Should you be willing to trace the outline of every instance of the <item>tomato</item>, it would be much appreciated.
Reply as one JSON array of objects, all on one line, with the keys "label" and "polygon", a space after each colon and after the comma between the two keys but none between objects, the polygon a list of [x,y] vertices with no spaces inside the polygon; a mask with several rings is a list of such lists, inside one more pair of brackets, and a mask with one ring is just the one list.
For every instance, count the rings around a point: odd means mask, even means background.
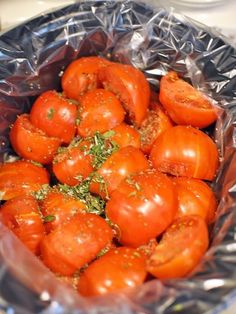
[{"label": "tomato", "polygon": [[87,152],[90,146],[90,143],[86,141],[82,141],[77,145],[72,145],[67,148],[62,148],[55,157],[53,161],[53,172],[58,180],[62,183],[72,186],[74,186],[78,184],[85,178],[93,171],[92,158]]},{"label": "tomato", "polygon": [[29,119],[29,114],[23,114],[18,116],[10,131],[10,141],[13,148],[18,155],[26,159],[32,160],[44,164],[48,164],[52,161],[53,157],[61,143],[60,139],[53,137],[48,137],[44,132],[32,125]]},{"label": "tomato", "polygon": [[36,165],[28,161],[21,160],[9,163],[0,164],[0,192],[2,200],[8,200],[15,197],[26,193],[30,193],[41,189],[42,185],[49,184],[49,176],[46,170],[42,167]]},{"label": "tomato", "polygon": [[77,105],[65,98],[60,94],[53,90],[50,90],[40,95],[34,103],[31,110],[30,115],[30,120],[33,125],[41,130],[51,137],[56,137],[60,139],[64,143],[69,144],[75,135],[76,127],[77,109]]},{"label": "tomato", "polygon": [[49,234],[45,236],[41,243],[41,256],[44,263],[54,272],[63,275],[71,275],[81,268],[87,263],[91,262],[101,250],[110,244],[113,236],[112,230],[103,218],[97,215],[88,213],[86,214],[78,214],[69,221],[59,226]]},{"label": "tomato", "polygon": [[197,266],[207,249],[209,243],[207,226],[204,220],[199,216],[183,216],[174,221],[172,225],[165,232],[162,239],[154,252],[147,261],[147,270],[154,276],[160,279],[177,278],[185,276]]},{"label": "tomato", "polygon": [[173,125],[169,117],[165,114],[164,110],[160,106],[156,104],[155,106],[153,105],[151,106],[155,109],[147,111],[149,112],[147,116],[142,123],[140,129],[139,127],[139,132],[141,136],[141,149],[144,153],[149,154],[154,143],[158,136],[168,129],[172,127]]},{"label": "tomato", "polygon": [[119,98],[125,109],[128,113],[131,121],[137,126],[140,126],[141,123],[145,118],[147,114],[147,109],[149,104],[150,94],[150,89],[149,84],[144,75],[141,71],[129,65],[125,65],[116,63],[112,63],[106,67],[101,68],[99,72],[99,79],[102,83],[105,89],[112,91]]},{"label": "tomato", "polygon": [[21,195],[5,202],[1,207],[0,214],[0,218],[1,222],[14,232],[14,233],[25,245],[29,249],[35,254],[39,254],[39,245],[44,235],[45,231],[43,223],[40,214],[38,204],[34,197],[30,195]]},{"label": "tomato", "polygon": [[83,57],[70,63],[66,69],[62,77],[62,88],[64,92],[67,97],[76,100],[80,100],[81,96],[90,90],[101,87],[101,85],[98,80],[98,70],[106,66],[111,63],[109,61],[95,56],[91,57]]},{"label": "tomato", "polygon": [[178,77],[177,73],[171,71],[161,79],[160,84],[160,101],[167,111],[173,121],[178,124],[185,125],[190,125],[194,127],[204,128],[216,121],[217,117],[217,109],[212,105],[210,101],[205,95],[183,80]]},{"label": "tomato", "polygon": [[213,222],[217,205],[216,197],[210,187],[204,182],[197,179],[180,177],[172,179],[175,185],[178,197],[178,208],[177,217],[180,217],[184,215],[198,215],[205,219],[207,223]]},{"label": "tomato", "polygon": [[91,182],[90,191],[99,195],[104,198],[109,196],[118,186],[123,179],[129,175],[136,173],[140,171],[145,170],[149,167],[148,161],[144,155],[140,150],[136,148],[131,146],[127,146],[122,148],[116,152],[112,154],[96,172],[95,178],[98,178],[98,182]]},{"label": "tomato", "polygon": [[141,285],[144,281],[147,273],[145,269],[145,259],[137,250],[130,248],[124,247],[120,247],[110,251],[92,263],[88,267],[82,274],[78,283],[78,292],[84,296],[89,296],[102,295],[106,294],[110,292],[116,292],[122,289],[133,288]]},{"label": "tomato", "polygon": [[44,198],[40,204],[42,215],[43,213],[45,224],[46,230],[49,232],[53,230],[63,223],[69,220],[78,213],[85,211],[86,207],[86,204],[77,199],[69,195],[62,193],[55,189],[49,191],[45,198]]},{"label": "tomato", "polygon": [[140,134],[138,132],[135,128],[125,123],[122,123],[116,127],[112,129],[112,134],[109,139],[117,143],[120,148],[122,147],[131,146],[138,148],[140,148],[141,144]]},{"label": "tomato", "polygon": [[114,94],[109,91],[102,89],[95,89],[88,92],[82,97],[81,101],[81,105],[79,110],[80,114],[80,120],[79,124],[77,128],[78,134],[83,137],[91,136],[97,131],[102,133],[107,131],[115,127],[121,123],[124,119],[125,113],[123,108],[119,100]]},{"label": "tomato", "polygon": [[213,180],[217,169],[219,160],[218,155],[218,151],[216,145],[208,135],[199,130],[192,127],[184,126],[176,126],[169,129],[159,136],[153,146],[150,155],[150,159],[156,169],[177,176],[183,176],[196,178],[206,180]]},{"label": "tomato", "polygon": [[120,237],[119,242],[124,245],[135,247],[145,244],[150,240],[161,234],[172,222],[176,214],[178,206],[177,196],[175,190],[173,182],[165,175],[154,170],[150,170],[148,171],[134,175],[125,179],[112,194],[110,199],[106,205],[106,213],[111,222],[117,225],[120,231]]}]

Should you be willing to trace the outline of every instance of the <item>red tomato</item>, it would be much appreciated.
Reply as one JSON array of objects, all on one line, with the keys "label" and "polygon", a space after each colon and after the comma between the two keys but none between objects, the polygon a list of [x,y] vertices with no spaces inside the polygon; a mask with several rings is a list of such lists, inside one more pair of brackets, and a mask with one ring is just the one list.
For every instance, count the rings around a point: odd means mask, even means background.
[{"label": "red tomato", "polygon": [[40,214],[38,204],[34,197],[30,195],[22,195],[7,201],[7,202],[2,205],[0,212],[0,219],[8,228],[12,230],[17,237],[35,254],[39,254],[39,245],[43,237],[45,232],[42,220]]},{"label": "red tomato", "polygon": [[202,93],[186,82],[178,77],[177,73],[173,72],[170,72],[162,78],[160,84],[160,93],[159,97],[162,104],[165,108],[172,119],[175,123],[183,125],[190,125],[196,127],[203,128],[208,126],[217,120],[217,111],[206,96]]},{"label": "red tomato", "polygon": [[58,180],[62,183],[72,186],[74,186],[78,184],[85,178],[93,171],[92,161],[92,157],[87,153],[90,147],[90,143],[86,141],[82,141],[78,146],[70,146],[64,149],[56,155],[53,161],[53,172]]},{"label": "red tomato", "polygon": [[2,200],[8,200],[15,197],[26,193],[30,193],[41,189],[42,185],[49,184],[49,176],[46,170],[42,167],[36,165],[28,161],[21,160],[13,162],[10,163],[0,164],[0,191]]},{"label": "red tomato", "polygon": [[152,105],[154,109],[149,111],[147,116],[144,121],[143,121],[139,130],[140,136],[141,134],[141,149],[144,153],[149,154],[153,145],[153,144],[159,135],[173,126],[173,124],[170,119],[165,113],[163,109],[158,105],[156,103],[156,106]]},{"label": "red tomato", "polygon": [[120,247],[110,251],[92,263],[88,267],[82,274],[78,283],[78,292],[84,296],[89,296],[102,295],[106,294],[110,292],[116,292],[122,289],[133,288],[138,286],[142,284],[146,277],[145,263],[145,259],[137,250],[130,248],[124,247]]},{"label": "red tomato", "polygon": [[79,109],[80,115],[80,122],[77,128],[78,134],[83,137],[91,136],[97,131],[102,133],[107,131],[115,127],[121,123],[124,119],[125,113],[123,108],[120,102],[114,94],[109,91],[102,89],[95,89],[86,93],[82,98],[80,103],[81,105]]},{"label": "red tomato", "polygon": [[45,236],[41,243],[41,256],[44,263],[54,272],[63,275],[71,275],[74,273],[86,264],[92,261],[100,251],[111,243],[113,234],[112,230],[103,218],[97,215],[88,213],[86,214],[78,214],[69,221],[59,226],[49,234]]},{"label": "red tomato", "polygon": [[51,137],[56,137],[60,139],[64,143],[69,144],[75,135],[76,127],[77,110],[77,106],[69,100],[65,98],[60,94],[55,91],[51,90],[40,95],[34,103],[31,110],[30,115],[30,120],[33,125],[41,130]]},{"label": "red tomato", "polygon": [[101,86],[98,80],[98,70],[106,66],[111,63],[107,60],[97,57],[93,56],[91,57],[83,57],[70,63],[70,64],[66,69],[62,77],[62,88],[66,96],[71,99],[80,100],[81,96],[90,90],[101,87]]},{"label": "red tomato", "polygon": [[204,220],[198,216],[183,216],[174,221],[172,225],[165,232],[162,239],[154,252],[147,261],[147,269],[151,274],[160,279],[177,278],[185,276],[197,266],[207,249],[209,243],[207,226]]},{"label": "red tomato", "polygon": [[111,135],[109,139],[117,143],[120,148],[128,146],[132,146],[138,148],[140,148],[141,144],[140,134],[138,132],[135,128],[127,124],[123,123],[112,129],[113,135]]},{"label": "red tomato", "polygon": [[176,214],[178,206],[177,196],[175,191],[173,182],[165,175],[154,170],[150,170],[148,171],[134,175],[125,179],[112,194],[110,199],[106,205],[106,213],[111,222],[117,225],[120,231],[120,237],[119,242],[126,246],[137,247],[144,244],[161,234],[172,222]]},{"label": "red tomato", "polygon": [[199,130],[192,127],[184,126],[176,126],[169,129],[159,136],[153,146],[150,155],[150,159],[156,169],[177,176],[183,176],[196,178],[206,180],[212,180],[214,177],[219,163],[218,153],[216,145],[208,135]]},{"label": "red tomato", "polygon": [[10,131],[10,141],[13,148],[18,155],[26,159],[32,160],[44,164],[48,164],[52,161],[53,157],[61,143],[60,139],[53,137],[48,137],[44,132],[32,125],[29,119],[29,114],[23,114],[18,117]]},{"label": "red tomato", "polygon": [[102,83],[105,89],[112,91],[120,100],[128,113],[131,120],[136,126],[140,126],[141,122],[146,118],[150,97],[150,89],[149,84],[145,77],[143,73],[137,69],[129,65],[125,65],[116,63],[112,63],[106,67],[101,68],[99,72],[99,79]]},{"label": "red tomato", "polygon": [[45,224],[46,230],[49,232],[53,230],[63,223],[69,220],[78,213],[85,211],[86,207],[86,204],[75,198],[69,195],[60,192],[55,189],[50,191],[49,191],[45,198],[44,198],[40,204],[42,215],[43,213]]},{"label": "red tomato", "polygon": [[216,197],[210,187],[204,182],[200,180],[191,178],[184,178],[181,177],[172,179],[175,185],[178,197],[178,208],[177,217],[180,217],[184,215],[198,215],[205,219],[207,223],[213,222],[217,205]]},{"label": "red tomato", "polygon": [[[123,179],[129,175],[145,170],[149,167],[148,161],[144,155],[140,150],[136,148],[131,146],[127,146],[122,148],[116,152],[111,155],[97,171],[95,177],[101,178],[100,182],[91,182],[90,191],[99,195],[104,198],[110,195],[117,188],[119,184]],[[108,195],[103,191],[107,190]]]}]

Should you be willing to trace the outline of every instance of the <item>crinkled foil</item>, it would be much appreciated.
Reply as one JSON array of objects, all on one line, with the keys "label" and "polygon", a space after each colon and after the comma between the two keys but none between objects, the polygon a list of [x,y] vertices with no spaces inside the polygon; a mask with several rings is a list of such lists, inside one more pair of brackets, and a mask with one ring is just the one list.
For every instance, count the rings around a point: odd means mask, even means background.
[{"label": "crinkled foil", "polygon": [[47,13],[0,35],[0,151],[2,161],[11,151],[7,136],[9,126],[15,119],[17,114],[28,111],[35,97],[49,89],[60,89],[60,79],[62,71],[72,60],[81,56],[98,55],[126,63],[130,63],[144,71],[154,89],[158,90],[159,80],[169,69],[175,70],[214,99],[224,110],[217,123],[214,134],[221,156],[222,162],[215,181],[214,186],[219,202],[217,220],[211,231],[211,246],[198,268],[187,279],[162,282],[156,280],[146,283],[128,296],[123,294],[87,299],[81,298],[77,293],[60,282],[33,256],[21,244],[4,226],[0,226],[0,310],[9,313],[29,313],[54,314],[58,313],[129,314],[133,313],[146,314],[150,313],[163,314],[179,313],[183,314],[220,313],[225,309],[233,309],[231,313],[236,313],[236,89],[236,49],[222,36],[215,33],[210,29],[166,8],[157,0],[150,4],[127,0],[121,1],[86,1],[77,3],[51,13]]}]

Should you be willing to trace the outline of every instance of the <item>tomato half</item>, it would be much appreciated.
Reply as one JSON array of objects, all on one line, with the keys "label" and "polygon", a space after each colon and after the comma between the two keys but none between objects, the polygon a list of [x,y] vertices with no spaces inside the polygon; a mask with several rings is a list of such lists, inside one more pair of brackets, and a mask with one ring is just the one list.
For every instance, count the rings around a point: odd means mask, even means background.
[{"label": "tomato half", "polygon": [[165,232],[162,239],[154,252],[147,261],[147,270],[154,276],[160,279],[177,278],[185,276],[197,266],[207,249],[209,243],[207,226],[204,220],[199,216],[184,216],[174,221],[172,225]]},{"label": "tomato half", "polygon": [[78,134],[83,137],[95,135],[93,134],[97,131],[102,133],[107,131],[117,126],[124,120],[125,112],[119,100],[114,94],[109,91],[102,89],[95,89],[88,92],[83,96],[81,100],[79,109],[80,115],[80,121],[77,128]]},{"label": "tomato half", "polygon": [[177,176],[183,176],[196,178],[206,180],[213,180],[219,163],[218,151],[216,145],[208,135],[199,130],[192,127],[184,126],[176,126],[169,129],[159,136],[153,145],[150,155],[150,159],[154,167],[160,171],[168,173]]},{"label": "tomato half", "polygon": [[78,214],[69,221],[61,225],[49,234],[45,236],[41,243],[41,256],[44,263],[54,272],[63,275],[71,275],[81,268],[87,263],[91,262],[101,250],[110,244],[113,236],[112,230],[103,218],[94,214]]},{"label": "tomato half", "polygon": [[63,223],[70,220],[74,216],[78,213],[85,211],[86,207],[86,204],[75,198],[69,195],[60,192],[53,188],[40,203],[41,212],[44,217],[45,225],[47,231],[49,232],[53,230],[59,226]]},{"label": "tomato half", "polygon": [[88,267],[82,274],[79,280],[78,285],[78,292],[84,296],[89,296],[102,295],[106,294],[110,292],[116,292],[122,289],[133,288],[141,285],[144,281],[147,273],[145,267],[145,257],[136,250],[131,248],[124,247],[120,247],[110,251],[92,263]]},{"label": "tomato half", "polygon": [[31,250],[35,254],[39,254],[39,245],[45,233],[44,226],[41,217],[37,201],[30,195],[22,195],[7,201],[1,206],[0,213],[0,219],[8,228],[12,230],[17,237],[24,243],[27,248]]},{"label": "tomato half", "polygon": [[10,141],[13,148],[17,154],[23,158],[35,161],[44,164],[49,164],[52,160],[57,150],[61,143],[60,139],[53,137],[48,137],[44,132],[32,125],[29,119],[29,114],[23,114],[18,116],[10,131]]},{"label": "tomato half", "polygon": [[119,184],[123,179],[129,175],[148,169],[149,165],[148,161],[144,155],[140,150],[136,148],[131,146],[127,146],[120,149],[116,152],[111,155],[97,171],[95,177],[99,180],[91,182],[90,189],[91,192],[98,194],[103,198],[110,195],[117,188]]},{"label": "tomato half", "polygon": [[141,144],[141,140],[140,135],[137,130],[133,127],[125,123],[122,123],[116,127],[112,129],[112,134],[109,139],[117,143],[120,148],[128,146],[134,146],[132,147],[140,148]]},{"label": "tomato half", "polygon": [[171,223],[175,217],[178,206],[177,197],[173,182],[165,175],[154,170],[151,170],[134,175],[125,179],[112,194],[110,199],[106,205],[106,214],[111,221],[118,226],[120,233],[120,237],[119,242],[125,245],[135,247],[145,244],[150,240],[161,234]]},{"label": "tomato half", "polygon": [[30,120],[33,125],[41,130],[51,137],[56,137],[60,139],[64,143],[69,144],[73,138],[75,134],[76,129],[77,109],[77,105],[65,98],[60,94],[53,90],[50,90],[40,95],[36,100],[33,105],[30,114]]},{"label": "tomato half", "polygon": [[84,141],[78,144],[80,145],[70,146],[67,148],[62,148],[55,157],[53,161],[53,172],[58,180],[62,183],[72,186],[79,184],[85,178],[93,171],[92,158],[87,152],[90,146],[90,142]]},{"label": "tomato half", "polygon": [[174,178],[173,181],[175,185],[178,197],[178,208],[177,217],[180,217],[184,215],[198,215],[205,219],[207,223],[213,222],[217,205],[216,197],[210,187],[204,182],[200,180],[191,178],[184,178],[180,177],[178,178]]},{"label": "tomato half", "polygon": [[106,67],[103,67],[99,72],[99,79],[102,83],[105,89],[112,91],[119,98],[125,109],[128,113],[131,121],[137,126],[140,126],[141,122],[146,118],[150,97],[150,89],[149,84],[144,75],[141,71],[129,65],[125,65],[116,63],[112,63]]},{"label": "tomato half", "polygon": [[49,184],[49,175],[47,171],[42,167],[36,165],[28,161],[21,160],[9,163],[0,164],[0,191],[2,200],[8,200],[15,197],[26,193],[30,193],[41,189],[42,185]]},{"label": "tomato half", "polygon": [[141,149],[144,153],[149,154],[154,143],[158,136],[168,129],[172,127],[173,125],[172,121],[170,119],[161,107],[160,105],[156,104],[156,106],[152,105],[153,109],[148,111],[148,112],[147,116],[142,123],[140,129],[139,127],[139,132],[141,136]]},{"label": "tomato half", "polygon": [[88,91],[97,88],[102,87],[98,80],[98,70],[106,66],[111,63],[107,60],[96,56],[91,57],[83,57],[70,63],[66,69],[62,77],[62,88],[64,92],[67,97],[79,101],[84,94]]},{"label": "tomato half", "polygon": [[163,76],[160,82],[160,101],[165,108],[172,119],[175,123],[183,125],[190,125],[194,127],[204,128],[216,121],[217,117],[217,109],[212,105],[210,101],[205,95],[183,80],[179,78],[176,72],[171,71],[167,75]]}]

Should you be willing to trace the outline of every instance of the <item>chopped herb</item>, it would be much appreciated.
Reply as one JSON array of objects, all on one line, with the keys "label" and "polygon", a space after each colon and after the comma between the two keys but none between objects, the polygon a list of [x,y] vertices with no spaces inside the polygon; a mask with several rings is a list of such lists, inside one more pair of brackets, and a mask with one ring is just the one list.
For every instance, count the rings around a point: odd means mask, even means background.
[{"label": "chopped herb", "polygon": [[79,199],[84,203],[85,203],[87,208],[87,212],[92,213],[99,215],[105,214],[104,213],[105,205],[105,201],[99,196],[95,196],[90,193],[89,189],[91,180],[92,180],[92,176],[90,176],[84,180],[78,185],[72,187],[70,186],[59,184],[58,186],[60,191],[66,194]]},{"label": "chopped herb", "polygon": [[48,215],[44,217],[43,218],[44,222],[51,222],[55,220],[57,218],[53,215]]},{"label": "chopped herb", "polygon": [[41,163],[33,161],[31,161],[32,164],[39,167],[43,167],[43,165]]},{"label": "chopped herb", "polygon": [[81,118],[78,116],[76,119],[75,123],[77,127],[80,123],[81,121]]},{"label": "chopped herb", "polygon": [[114,130],[110,130],[104,133],[103,134],[102,136],[106,139],[111,137],[115,135],[115,131]]},{"label": "chopped herb", "polygon": [[45,185],[42,185],[41,189],[37,191],[33,192],[33,196],[37,199],[36,200],[40,201],[44,199],[47,195],[50,189],[50,186],[47,184],[43,184]]},{"label": "chopped herb", "polygon": [[89,139],[91,143],[91,148],[90,146],[89,154],[93,155],[93,165],[95,169],[97,169],[101,167],[101,166],[107,159],[110,156],[119,149],[119,146],[114,142],[109,141],[106,137],[98,132],[96,132],[94,136],[90,138]]},{"label": "chopped herb", "polygon": [[108,189],[107,184],[104,179],[100,174],[96,173],[95,173],[91,175],[91,181],[97,183],[99,183],[99,190],[100,192],[104,192],[105,194],[106,199],[110,198],[109,197]]},{"label": "chopped herb", "polygon": [[110,247],[106,247],[102,249],[97,255],[98,258],[101,257],[107,253],[110,249]]},{"label": "chopped herb", "polygon": [[47,116],[48,120],[52,120],[53,117],[55,113],[54,107],[53,109],[52,107],[48,109],[50,110],[47,111]]},{"label": "chopped herb", "polygon": [[137,195],[137,191],[134,191],[130,193],[129,192],[128,197],[132,197]]},{"label": "chopped herb", "polygon": [[67,147],[60,146],[57,150],[58,155],[59,154],[63,153],[67,151]]}]

